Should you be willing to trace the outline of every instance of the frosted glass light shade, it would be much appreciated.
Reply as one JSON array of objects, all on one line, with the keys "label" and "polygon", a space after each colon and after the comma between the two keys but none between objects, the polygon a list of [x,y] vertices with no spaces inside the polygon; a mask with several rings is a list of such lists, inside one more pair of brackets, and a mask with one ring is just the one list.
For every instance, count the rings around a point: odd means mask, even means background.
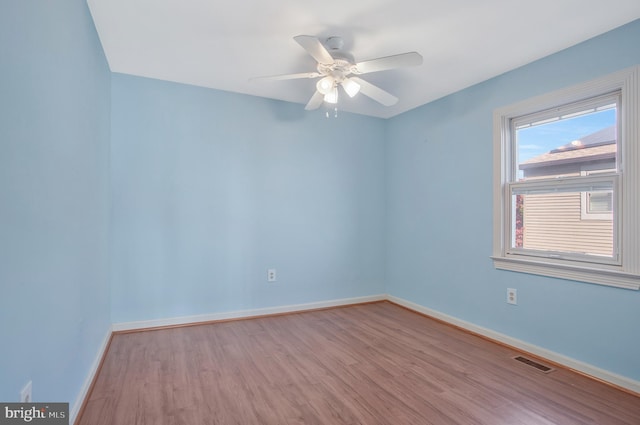
[{"label": "frosted glass light shade", "polygon": [[342,86],[347,94],[352,98],[360,91],[360,84],[359,84],[351,79],[346,79],[342,82]]},{"label": "frosted glass light shade", "polygon": [[330,93],[334,87],[334,81],[332,77],[328,76],[319,80],[316,85],[317,90],[324,95],[326,95]]},{"label": "frosted glass light shade", "polygon": [[324,97],[324,101],[331,104],[336,104],[338,101],[338,91],[337,87],[333,87]]}]

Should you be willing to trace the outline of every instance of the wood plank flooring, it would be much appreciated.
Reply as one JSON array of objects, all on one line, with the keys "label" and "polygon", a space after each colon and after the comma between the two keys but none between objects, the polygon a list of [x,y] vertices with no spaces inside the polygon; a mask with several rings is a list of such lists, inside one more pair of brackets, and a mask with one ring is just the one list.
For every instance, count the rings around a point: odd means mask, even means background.
[{"label": "wood plank flooring", "polygon": [[595,424],[599,425],[640,424],[640,398],[563,369],[546,374],[512,359],[518,352],[414,313],[388,302],[382,302],[318,311],[161,330],[114,335],[102,368],[82,415],[75,423],[81,425],[331,424],[426,424],[547,425]]}]

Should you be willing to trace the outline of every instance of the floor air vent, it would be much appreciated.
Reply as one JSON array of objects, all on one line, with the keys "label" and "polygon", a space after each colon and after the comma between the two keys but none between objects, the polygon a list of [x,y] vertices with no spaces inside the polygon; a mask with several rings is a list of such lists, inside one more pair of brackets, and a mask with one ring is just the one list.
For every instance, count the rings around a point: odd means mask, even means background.
[{"label": "floor air vent", "polygon": [[552,368],[532,360],[522,356],[517,356],[513,358],[515,359],[514,360],[518,361],[534,368],[544,373],[548,373],[554,371],[554,369]]}]

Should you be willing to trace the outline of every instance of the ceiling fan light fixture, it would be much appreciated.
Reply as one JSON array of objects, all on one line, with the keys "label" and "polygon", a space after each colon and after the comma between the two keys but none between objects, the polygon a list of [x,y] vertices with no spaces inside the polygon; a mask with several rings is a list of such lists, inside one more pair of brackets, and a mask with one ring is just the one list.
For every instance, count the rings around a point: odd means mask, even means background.
[{"label": "ceiling fan light fixture", "polygon": [[317,90],[325,96],[329,94],[335,87],[334,81],[332,77],[328,76],[326,76],[318,81],[316,85]]},{"label": "ceiling fan light fixture", "polygon": [[361,75],[403,67],[422,65],[423,57],[418,52],[410,52],[372,59],[356,63],[351,53],[343,51],[344,43],[340,37],[329,37],[324,45],[317,37],[308,35],[298,35],[293,38],[317,63],[316,72],[309,72],[261,77],[256,79],[277,81],[299,79],[319,79],[316,83],[316,91],[305,106],[305,110],[316,110],[324,103],[335,105],[333,109],[337,112],[337,107],[339,91],[344,90],[347,95],[353,98],[359,93],[385,106],[395,105],[399,99],[381,88],[360,77]]},{"label": "ceiling fan light fixture", "polygon": [[360,91],[361,85],[351,79],[347,78],[342,82],[342,86],[347,94],[352,98]]}]

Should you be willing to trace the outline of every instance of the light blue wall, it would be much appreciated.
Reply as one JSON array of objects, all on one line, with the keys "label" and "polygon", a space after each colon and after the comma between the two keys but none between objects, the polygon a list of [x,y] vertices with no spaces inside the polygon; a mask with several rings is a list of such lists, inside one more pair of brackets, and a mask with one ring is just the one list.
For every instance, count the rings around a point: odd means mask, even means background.
[{"label": "light blue wall", "polygon": [[[378,294],[384,291],[384,231],[385,217],[384,120],[344,113],[337,119],[324,117],[321,111],[307,113],[298,105],[114,73],[112,80],[112,276],[113,322],[121,322],[250,309]],[[266,283],[267,268],[277,268],[277,283]]]},{"label": "light blue wall", "polygon": [[110,74],[85,2],[81,0],[2,0],[0,7],[0,401],[18,401],[23,384],[33,379],[33,400],[74,402],[110,325],[108,278],[108,166]]},{"label": "light blue wall", "polygon": [[[640,292],[495,270],[490,257],[492,249],[492,113],[495,108],[597,77],[640,63],[640,20],[631,24],[521,68],[388,120],[387,159],[387,289],[391,294],[640,381]],[[506,305],[506,287],[518,289],[518,306]]]}]

